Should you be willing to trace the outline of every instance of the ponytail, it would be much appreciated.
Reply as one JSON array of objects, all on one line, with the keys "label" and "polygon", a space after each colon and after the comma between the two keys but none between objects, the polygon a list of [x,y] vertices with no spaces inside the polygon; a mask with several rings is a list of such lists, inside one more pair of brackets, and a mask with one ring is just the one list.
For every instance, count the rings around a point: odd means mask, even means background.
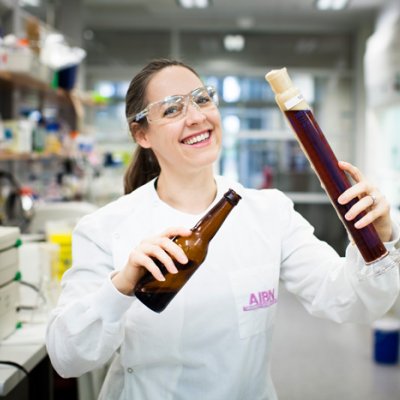
[{"label": "ponytail", "polygon": [[133,158],[125,173],[124,178],[124,193],[127,194],[133,191],[139,187],[145,184],[156,177],[160,174],[160,167],[158,162],[152,150],[137,146],[137,147],[133,155]]}]

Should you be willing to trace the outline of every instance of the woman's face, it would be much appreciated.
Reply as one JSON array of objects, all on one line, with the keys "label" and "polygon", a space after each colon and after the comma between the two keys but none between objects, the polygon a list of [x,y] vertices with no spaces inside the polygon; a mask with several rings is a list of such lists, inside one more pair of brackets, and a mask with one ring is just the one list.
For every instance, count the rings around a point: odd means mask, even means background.
[{"label": "woman's face", "polygon": [[[147,128],[136,136],[138,144],[146,148],[150,148],[154,151],[163,172],[168,171],[180,173],[184,172],[195,172],[205,167],[210,167],[217,158],[220,150],[222,137],[220,115],[216,106],[205,109],[199,109],[189,102],[185,116],[177,121],[158,124],[149,123]],[[148,85],[146,93],[147,104],[159,101],[171,95],[185,95],[202,86],[201,80],[191,71],[181,66],[172,66],[163,69],[154,75]]]}]

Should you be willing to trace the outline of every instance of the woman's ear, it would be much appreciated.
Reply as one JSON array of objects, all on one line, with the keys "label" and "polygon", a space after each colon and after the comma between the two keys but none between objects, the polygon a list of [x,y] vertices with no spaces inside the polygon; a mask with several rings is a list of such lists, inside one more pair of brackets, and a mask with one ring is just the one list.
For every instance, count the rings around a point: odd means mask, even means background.
[{"label": "woman's ear", "polygon": [[137,122],[133,122],[130,127],[131,133],[131,134],[133,138],[137,144],[144,148],[150,148],[151,146],[150,142],[149,142],[146,130],[138,123]]}]

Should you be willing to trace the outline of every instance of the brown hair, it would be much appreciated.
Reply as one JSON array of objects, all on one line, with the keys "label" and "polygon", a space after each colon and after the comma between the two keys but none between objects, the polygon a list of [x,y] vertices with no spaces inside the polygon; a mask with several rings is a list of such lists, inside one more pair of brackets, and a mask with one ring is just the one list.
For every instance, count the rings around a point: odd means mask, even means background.
[{"label": "brown hair", "polygon": [[[187,65],[180,61],[167,59],[157,59],[150,62],[132,79],[126,95],[126,105],[125,112],[129,125],[132,137],[134,137],[131,118],[146,107],[146,91],[148,84],[153,76],[158,72],[165,68],[173,66],[180,66],[188,69],[198,76],[197,72]],[[132,160],[125,173],[124,178],[124,190],[125,194],[129,193],[148,182],[159,175],[161,170],[157,159],[152,149],[143,148],[138,145],[133,155]],[[148,123],[146,117],[138,122],[145,129]]]}]

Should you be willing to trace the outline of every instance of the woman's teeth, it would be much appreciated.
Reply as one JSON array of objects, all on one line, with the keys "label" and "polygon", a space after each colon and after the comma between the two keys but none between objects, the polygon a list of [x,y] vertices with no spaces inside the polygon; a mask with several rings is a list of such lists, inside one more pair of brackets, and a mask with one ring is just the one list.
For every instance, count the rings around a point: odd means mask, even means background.
[{"label": "woman's teeth", "polygon": [[208,132],[206,132],[199,135],[190,137],[190,138],[184,140],[183,143],[185,144],[192,145],[206,140],[210,137],[210,133]]}]

